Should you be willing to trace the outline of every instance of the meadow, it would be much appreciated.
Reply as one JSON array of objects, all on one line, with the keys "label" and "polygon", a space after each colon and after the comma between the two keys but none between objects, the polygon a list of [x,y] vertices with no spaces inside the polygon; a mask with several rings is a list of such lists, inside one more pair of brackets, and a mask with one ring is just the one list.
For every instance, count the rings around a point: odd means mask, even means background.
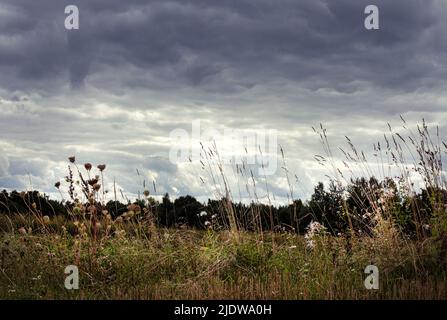
[{"label": "meadow", "polygon": [[[249,205],[236,204],[231,197],[224,169],[208,158],[204,159],[205,166],[216,176],[221,192],[214,201],[202,206],[193,206],[184,199],[171,203],[165,198],[161,203],[151,197],[149,190],[143,190],[141,198],[123,205],[114,199],[107,202],[103,183],[106,166],[78,165],[74,156],[68,159],[69,172],[63,183],[56,182],[55,189],[67,188],[68,200],[52,200],[35,192],[9,193],[5,191],[0,199],[0,299],[445,299],[447,295],[447,194],[443,160],[447,147],[436,128],[433,133],[424,122],[413,130],[403,119],[403,127],[385,134],[383,143],[375,143],[373,155],[378,171],[371,166],[372,161],[347,138],[348,150],[340,149],[345,156],[344,168],[338,168],[324,127],[315,130],[326,153],[315,158],[333,174],[329,188],[319,185],[309,201],[295,200],[282,208],[259,202],[255,197]],[[69,264],[79,267],[80,279],[78,291],[64,288],[65,269]],[[369,265],[377,266],[380,273],[379,289],[365,289],[365,268]],[[238,167],[241,175],[254,182],[250,187],[255,188],[254,176]],[[419,187],[414,184],[416,180],[423,184]]]}]

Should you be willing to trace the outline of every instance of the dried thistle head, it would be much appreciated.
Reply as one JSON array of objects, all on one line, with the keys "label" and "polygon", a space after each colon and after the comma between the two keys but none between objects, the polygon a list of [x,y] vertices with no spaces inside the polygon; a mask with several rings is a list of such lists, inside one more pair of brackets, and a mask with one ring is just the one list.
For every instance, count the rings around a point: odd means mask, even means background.
[{"label": "dried thistle head", "polygon": [[97,209],[96,206],[92,205],[90,205],[87,209],[89,213],[93,215],[97,213]]},{"label": "dried thistle head", "polygon": [[114,222],[115,223],[122,223],[123,222],[123,218],[120,216],[121,217],[117,217]]},{"label": "dried thistle head", "polygon": [[98,183],[98,179],[94,178],[96,179],[92,179],[88,180],[88,184],[93,187],[95,185]]},{"label": "dried thistle head", "polygon": [[90,171],[92,168],[92,164],[90,163],[85,163],[84,166],[87,171]]},{"label": "dried thistle head", "polygon": [[75,156],[71,156],[68,158],[71,163],[75,163]]},{"label": "dried thistle head", "polygon": [[58,189],[60,188],[61,183],[60,182],[56,182],[54,186]]},{"label": "dried thistle head", "polygon": [[149,190],[145,190],[143,193],[145,197],[149,197],[150,193]]},{"label": "dried thistle head", "polygon": [[127,206],[127,210],[130,212],[132,212],[137,213],[137,214],[141,212],[141,209],[139,205],[135,204],[131,204]]},{"label": "dried thistle head", "polygon": [[96,167],[102,172],[104,169],[105,171],[106,165],[105,164],[101,164]]},{"label": "dried thistle head", "polygon": [[93,189],[96,191],[100,191],[99,190],[101,186],[101,185],[97,183],[93,185]]}]

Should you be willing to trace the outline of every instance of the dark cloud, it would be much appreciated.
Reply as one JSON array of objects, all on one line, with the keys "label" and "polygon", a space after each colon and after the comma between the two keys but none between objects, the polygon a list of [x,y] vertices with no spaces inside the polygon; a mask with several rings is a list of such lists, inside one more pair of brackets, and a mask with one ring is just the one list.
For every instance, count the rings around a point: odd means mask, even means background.
[{"label": "dark cloud", "polygon": [[[130,64],[138,68],[139,73],[148,73],[173,86],[206,86],[207,82],[215,80],[224,88],[232,81],[243,78],[250,85],[263,82],[264,78],[285,77],[313,90],[324,87],[350,92],[349,84],[355,80],[363,80],[378,86],[412,89],[422,86],[429,86],[445,78],[445,70],[436,68],[437,63],[445,63],[445,53],[437,51],[440,33],[445,24],[437,9],[441,4],[433,0],[376,1],[381,11],[381,32],[369,32],[363,28],[363,10],[370,1],[309,1],[249,1],[132,1],[124,3],[120,1],[39,1],[39,5],[25,1],[5,1],[2,12],[2,33],[5,37],[0,48],[1,68],[11,72],[17,89],[35,89],[33,80],[48,82],[56,78],[78,88],[89,75],[100,74],[104,68],[125,67]],[[78,5],[81,12],[80,31],[68,31],[63,28],[63,7],[68,3]],[[115,86],[127,85],[115,77]],[[12,64],[18,67],[16,71],[8,70]],[[223,78],[226,71],[230,78]]]}]

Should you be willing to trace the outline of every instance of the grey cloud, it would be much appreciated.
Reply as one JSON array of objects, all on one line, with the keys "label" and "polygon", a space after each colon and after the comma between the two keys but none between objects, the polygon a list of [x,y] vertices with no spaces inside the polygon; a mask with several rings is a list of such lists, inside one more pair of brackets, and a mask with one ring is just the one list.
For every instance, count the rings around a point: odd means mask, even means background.
[{"label": "grey cloud", "polygon": [[[392,86],[409,90],[422,86],[429,86],[443,79],[446,71],[436,68],[436,63],[445,63],[445,52],[436,51],[440,39],[430,36],[434,33],[445,38],[439,31],[446,26],[441,17],[436,14],[440,2],[415,0],[405,1],[377,1],[381,11],[382,28],[380,32],[367,32],[363,27],[363,9],[369,1],[248,1],[134,1],[124,4],[117,1],[73,1],[81,9],[81,30],[70,33],[63,28],[63,4],[44,0],[39,7],[26,1],[5,1],[11,10],[5,10],[3,34],[20,38],[15,46],[1,45],[2,68],[7,69],[12,64],[19,65],[13,84],[19,86],[35,85],[32,79],[46,82],[56,78],[67,81],[75,88],[80,87],[89,75],[99,73],[105,68],[115,68],[132,64],[142,73],[151,73],[166,84],[181,86],[204,86],[216,76],[224,89],[225,82],[243,78],[250,83],[260,83],[264,78],[283,77],[300,82],[302,86],[314,89],[327,87],[349,92],[349,88],[339,86],[340,81],[346,86],[354,80],[365,80],[377,86]],[[231,79],[222,78],[222,72],[233,72]],[[115,86],[123,85],[117,77]]]},{"label": "grey cloud", "polygon": [[[201,119],[204,128],[278,129],[278,140],[286,149],[290,165],[308,187],[324,173],[301,165],[319,151],[317,137],[312,136],[310,127],[322,122],[328,126],[334,145],[342,144],[345,133],[367,148],[385,130],[387,121],[395,122],[402,112],[414,120],[421,116],[441,124],[445,116],[445,90],[447,86],[446,3],[439,0],[377,0],[381,15],[381,31],[369,32],[363,28],[363,8],[371,2],[364,0],[255,0],[120,1],[116,0],[3,0],[0,6],[0,142],[6,144],[0,155],[0,187],[19,187],[27,170],[31,171],[37,183],[51,191],[53,182],[44,182],[45,175],[57,180],[64,175],[66,157],[75,153],[80,161],[108,164],[108,173],[133,194],[137,192],[135,168],[156,176],[160,192],[177,188],[179,193],[205,194],[195,180],[197,175],[167,161],[170,145],[169,134],[172,129],[182,128],[190,132],[191,120]],[[80,31],[64,30],[64,6],[75,3],[80,9]],[[282,185],[270,188],[283,197],[285,190]]]},{"label": "grey cloud", "polygon": [[9,171],[9,161],[8,157],[4,154],[3,150],[0,147],[0,177],[6,177]]},{"label": "grey cloud", "polygon": [[47,162],[40,160],[31,160],[11,157],[9,161],[10,162],[9,171],[10,175],[25,175],[29,174],[38,177],[44,177],[47,172]]}]

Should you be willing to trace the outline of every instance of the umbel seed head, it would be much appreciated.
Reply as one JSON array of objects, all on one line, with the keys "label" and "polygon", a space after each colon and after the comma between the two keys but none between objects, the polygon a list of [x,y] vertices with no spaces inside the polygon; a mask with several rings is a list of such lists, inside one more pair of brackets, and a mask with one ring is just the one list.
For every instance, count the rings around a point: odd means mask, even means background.
[{"label": "umbel seed head", "polygon": [[71,163],[75,163],[75,156],[71,156],[68,158]]},{"label": "umbel seed head", "polygon": [[87,171],[90,171],[92,168],[92,164],[88,163],[85,163],[84,166]]},{"label": "umbel seed head", "polygon": [[106,165],[105,164],[101,164],[96,167],[102,172],[104,169],[105,171]]}]

